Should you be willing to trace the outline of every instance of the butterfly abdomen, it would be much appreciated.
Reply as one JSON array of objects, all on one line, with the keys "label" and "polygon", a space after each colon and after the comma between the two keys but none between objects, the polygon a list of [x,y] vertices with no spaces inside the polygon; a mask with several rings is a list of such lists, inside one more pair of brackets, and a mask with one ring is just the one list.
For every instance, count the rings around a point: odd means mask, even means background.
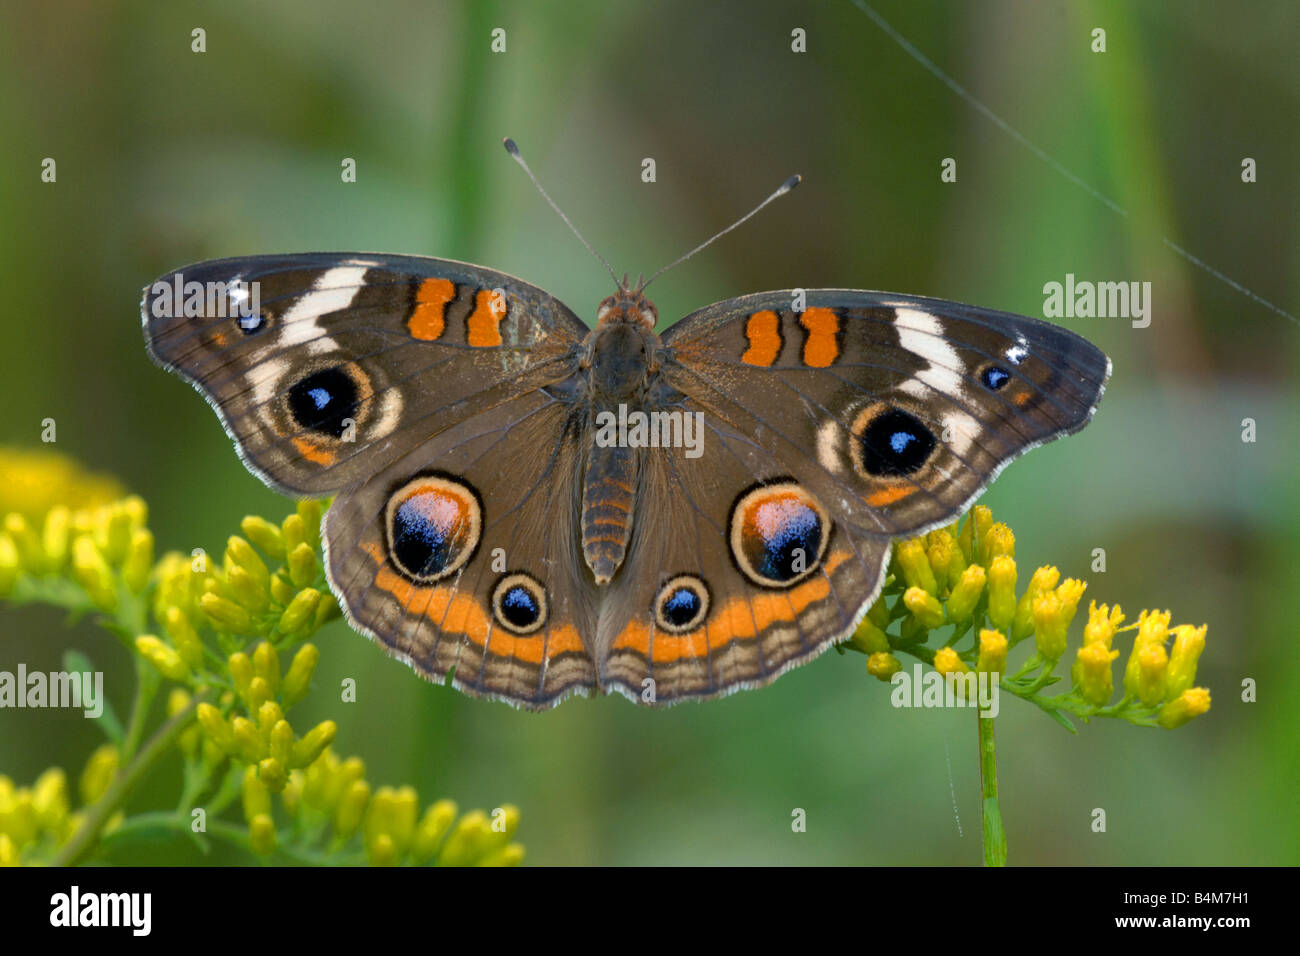
[{"label": "butterfly abdomen", "polygon": [[590,448],[583,484],[581,530],[584,557],[598,584],[607,584],[623,562],[632,532],[637,478],[636,449],[624,446],[603,446],[593,439]]}]

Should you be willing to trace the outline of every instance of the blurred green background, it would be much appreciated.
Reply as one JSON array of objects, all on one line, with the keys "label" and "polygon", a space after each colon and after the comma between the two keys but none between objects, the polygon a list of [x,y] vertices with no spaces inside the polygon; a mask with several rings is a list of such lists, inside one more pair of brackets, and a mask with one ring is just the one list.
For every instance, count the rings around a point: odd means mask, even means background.
[{"label": "blurred green background", "polygon": [[[610,282],[504,154],[499,139],[512,134],[550,192],[618,270],[651,272],[735,217],[797,170],[806,180],[795,194],[655,285],[665,320],[726,297],[772,288],[843,286],[921,293],[1041,316],[1044,283],[1065,278],[1152,281],[1153,323],[1143,330],[1121,319],[1062,319],[1113,356],[1114,374],[1094,424],[1012,466],[982,499],[1016,530],[1021,567],[1052,562],[1089,583],[1086,599],[1174,609],[1176,621],[1210,624],[1198,682],[1215,694],[1211,714],[1174,733],[1095,723],[1073,738],[1036,709],[1005,696],[998,726],[1002,800],[1013,864],[1236,864],[1300,862],[1297,620],[1300,327],[1177,257],[1166,237],[1292,314],[1300,311],[1297,157],[1300,147],[1300,8],[1291,3],[878,2],[897,29],[1051,156],[1129,211],[1122,217],[1070,182],[934,79],[851,3],[637,3],[212,2],[7,4],[0,38],[0,348],[4,372],[0,444],[38,447],[41,419],[57,419],[59,451],[116,476],[148,500],[160,547],[218,549],[246,512],[283,516],[288,506],[243,469],[210,409],[187,385],[148,362],[139,330],[139,289],[164,271],[198,259],[279,251],[370,250],[428,254],[483,263],[545,286],[589,319]],[[322,663],[302,720],[337,719],[339,752],[363,755],[372,779],[487,808],[517,802],[530,863],[977,863],[981,858],[974,714],[894,709],[858,655],[829,654],[763,690],[652,713],[619,698],[571,701],[544,715],[521,713],[425,683],[339,622],[321,635]],[[129,704],[131,665],[111,637],[43,608],[0,613],[0,669],[57,667],[64,648],[83,647],[97,660],[119,713]],[[100,737],[77,712],[0,712],[0,771],[26,782],[52,763],[78,769]],[[175,800],[177,766],[165,765],[132,809],[165,808]],[[179,840],[123,862],[200,862]],[[334,700],[341,678],[357,678],[358,703]],[[940,182],[942,158],[957,158],[958,182]],[[42,158],[57,159],[57,183],[40,182]],[[1257,160],[1258,183],[1241,182],[1242,157]],[[1244,677],[1258,680],[1259,702],[1240,701]],[[343,157],[357,160],[357,183],[339,181]],[[1089,573],[1095,547],[1107,549],[1107,573]],[[207,53],[191,53],[192,28],[207,30]],[[1093,28],[1107,29],[1107,52],[1090,52]],[[494,27],[506,29],[507,52],[489,52]],[[656,159],[657,183],[641,182],[642,158]],[[1107,810],[1108,832],[1090,831],[1094,807]],[[792,809],[807,811],[807,833],[791,833]],[[807,30],[807,53],[791,52],[793,28]],[[1257,442],[1240,440],[1245,417],[1257,421]]]}]

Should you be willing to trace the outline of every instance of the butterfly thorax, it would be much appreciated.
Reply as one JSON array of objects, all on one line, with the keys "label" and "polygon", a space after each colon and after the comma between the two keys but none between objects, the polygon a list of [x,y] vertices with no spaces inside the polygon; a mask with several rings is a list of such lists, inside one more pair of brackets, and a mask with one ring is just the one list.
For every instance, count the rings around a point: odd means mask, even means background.
[{"label": "butterfly thorax", "polygon": [[[604,300],[598,310],[598,326],[588,335],[586,359],[588,410],[593,425],[602,414],[625,418],[629,411],[641,411],[654,374],[659,341],[653,330],[656,314],[653,304],[635,292],[621,288],[619,293]],[[638,450],[620,442],[608,443],[599,429],[591,428],[584,473],[581,529],[584,557],[598,585],[608,583],[624,560],[633,527],[638,475]]]}]

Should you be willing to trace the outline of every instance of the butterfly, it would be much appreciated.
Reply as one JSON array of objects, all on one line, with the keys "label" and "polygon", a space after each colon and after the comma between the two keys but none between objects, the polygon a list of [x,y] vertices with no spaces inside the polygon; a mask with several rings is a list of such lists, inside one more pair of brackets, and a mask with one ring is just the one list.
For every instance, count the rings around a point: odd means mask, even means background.
[{"label": "butterfly", "polygon": [[335,496],[322,525],[327,578],[352,626],[429,679],[528,709],[547,709],[573,694],[618,692],[647,705],[716,697],[765,684],[849,636],[883,587],[892,541],[952,522],[1014,457],[1089,423],[1110,373],[1109,358],[1082,337],[1043,321],[932,298],[848,289],[776,290],[725,300],[692,313],[657,335],[657,307],[625,276],[597,307],[594,328],[544,290],[496,270],[450,260],[403,255],[312,253],[223,259],[184,266],[146,287],[142,304],[144,334],[153,360],[192,383],[211,402],[248,468],[272,488],[297,496]]}]

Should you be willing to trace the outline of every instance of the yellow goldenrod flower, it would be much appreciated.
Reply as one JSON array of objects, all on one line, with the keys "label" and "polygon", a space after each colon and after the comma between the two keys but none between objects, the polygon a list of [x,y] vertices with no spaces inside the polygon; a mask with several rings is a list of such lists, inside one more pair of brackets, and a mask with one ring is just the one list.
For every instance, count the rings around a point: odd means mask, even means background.
[{"label": "yellow goldenrod flower", "polygon": [[235,716],[230,723],[238,753],[246,763],[257,764],[268,755],[268,745],[266,740],[252,721],[242,716]]},{"label": "yellow goldenrod flower", "polygon": [[308,692],[313,675],[319,659],[319,651],[314,644],[306,643],[301,646],[292,659],[289,669],[282,682],[282,694],[286,707],[291,706],[304,698]]},{"label": "yellow goldenrod flower", "polygon": [[70,509],[63,505],[56,505],[45,515],[41,540],[42,549],[45,555],[45,566],[47,571],[56,573],[62,571],[70,556],[72,518]]},{"label": "yellow goldenrod flower", "polygon": [[866,664],[867,672],[881,681],[889,682],[894,674],[901,670],[901,662],[890,652],[875,652],[868,656]]},{"label": "yellow goldenrod flower", "polygon": [[123,581],[132,593],[139,594],[143,592],[149,583],[154,563],[154,537],[148,529],[140,528],[132,532],[123,566]]},{"label": "yellow goldenrod flower", "polygon": [[252,662],[248,655],[242,652],[236,652],[228,656],[227,663],[227,668],[231,676],[236,692],[247,704],[251,683],[254,677]]},{"label": "yellow goldenrod flower", "polygon": [[1014,558],[1006,555],[999,555],[990,561],[988,573],[988,583],[989,595],[987,612],[990,623],[998,630],[1004,633],[1009,633],[1015,620],[1017,568]]},{"label": "yellow goldenrod flower", "polygon": [[305,734],[293,745],[290,766],[295,767],[304,767],[313,763],[332,742],[337,734],[337,724],[333,721],[327,720],[318,724]]},{"label": "yellow goldenrod flower", "polygon": [[1026,590],[1017,605],[1010,637],[1013,644],[1033,634],[1035,626],[1034,613],[1034,604],[1039,596],[1055,588],[1059,579],[1059,570],[1051,565],[1038,568],[1033,574]]},{"label": "yellow goldenrod flower", "polygon": [[249,827],[250,847],[254,853],[261,855],[268,855],[275,850],[277,838],[273,820],[269,814],[261,814],[250,820]]},{"label": "yellow goldenrod flower", "polygon": [[1139,615],[1137,635],[1134,640],[1134,644],[1126,665],[1124,681],[1125,692],[1133,696],[1138,696],[1138,680],[1142,649],[1151,644],[1163,644],[1167,636],[1168,625],[1172,615],[1168,612],[1156,612],[1145,610]]},{"label": "yellow goldenrod flower", "polygon": [[936,671],[944,675],[965,673],[970,670],[961,659],[957,652],[952,647],[942,647],[935,652],[933,665]]},{"label": "yellow goldenrod flower", "polygon": [[1108,703],[1113,694],[1112,662],[1119,656],[1119,651],[1113,651],[1100,641],[1082,646],[1077,653],[1075,665],[1072,671],[1075,685],[1085,700],[1097,706],[1103,706]]},{"label": "yellow goldenrod flower", "polygon": [[230,568],[226,576],[226,584],[235,602],[244,608],[254,616],[262,614],[269,606],[271,597],[268,587],[262,584],[244,567],[236,565]]},{"label": "yellow goldenrod flower", "polygon": [[34,522],[57,506],[85,509],[97,507],[121,497],[123,489],[116,480],[104,475],[90,473],[74,460],[47,448],[31,449],[0,447],[0,512],[17,511]]},{"label": "yellow goldenrod flower", "polygon": [[979,652],[977,662],[977,672],[1005,674],[1008,645],[1007,638],[998,630],[981,629],[979,636]]},{"label": "yellow goldenrod flower", "polygon": [[228,598],[209,590],[202,594],[199,600],[199,606],[217,629],[231,633],[238,634],[247,633],[251,628],[252,622],[248,610]]},{"label": "yellow goldenrod flower", "polygon": [[980,544],[980,563],[988,567],[993,559],[1002,556],[1014,558],[1015,544],[1015,536],[1009,527],[1004,523],[996,523],[991,525],[983,537]]},{"label": "yellow goldenrod flower", "polygon": [[1168,656],[1163,645],[1159,643],[1148,643],[1138,651],[1138,673],[1136,689],[1136,695],[1145,706],[1154,707],[1163,700],[1168,666]]},{"label": "yellow goldenrod flower", "polygon": [[984,567],[978,564],[972,564],[965,569],[954,586],[947,602],[947,618],[955,623],[969,621],[986,585],[987,575]]},{"label": "yellow goldenrod flower", "polygon": [[251,515],[245,517],[241,522],[241,529],[249,541],[273,558],[282,560],[286,555],[283,536],[279,527],[261,517]]},{"label": "yellow goldenrod flower", "polygon": [[1036,598],[1033,605],[1034,637],[1038,652],[1044,660],[1055,661],[1065,652],[1067,639],[1066,628],[1060,625],[1064,616],[1060,599],[1056,591],[1052,589]]},{"label": "yellow goldenrod flower", "polygon": [[231,726],[223,717],[219,709],[215,705],[203,702],[196,707],[196,716],[199,724],[207,738],[223,753],[231,753],[235,751],[237,746]]},{"label": "yellow goldenrod flower", "polygon": [[1109,649],[1117,629],[1124,619],[1124,614],[1118,604],[1111,608],[1103,603],[1099,608],[1095,602],[1090,602],[1088,621],[1084,629],[1083,644],[1100,643]]},{"label": "yellow goldenrod flower", "polygon": [[192,669],[197,670],[203,666],[204,652],[202,641],[190,620],[180,608],[173,605],[166,608],[160,617],[166,631],[182,660]]},{"label": "yellow goldenrod flower", "polygon": [[1172,701],[1193,685],[1196,675],[1198,661],[1205,645],[1206,625],[1197,628],[1189,625],[1181,625],[1172,629],[1173,643],[1170,653],[1165,687],[1164,700]]},{"label": "yellow goldenrod flower", "polygon": [[17,548],[13,541],[8,535],[0,533],[0,596],[6,596],[11,593],[16,582],[21,567]]},{"label": "yellow goldenrod flower", "polygon": [[439,865],[450,866],[463,866],[472,865],[484,856],[485,852],[491,849],[491,830],[487,816],[482,811],[474,810],[464,815],[450,833],[439,856]]},{"label": "yellow goldenrod flower", "polygon": [[307,528],[301,516],[295,513],[286,517],[282,523],[281,530],[286,556],[290,554],[300,545],[308,542]]},{"label": "yellow goldenrod flower", "polygon": [[117,748],[111,744],[104,744],[92,753],[82,773],[79,788],[83,806],[88,806],[96,802],[106,792],[118,770],[119,756]]},{"label": "yellow goldenrod flower", "polygon": [[979,552],[976,545],[983,542],[993,524],[992,510],[983,505],[976,505],[968,515],[960,530],[958,537],[959,544],[967,563],[975,563],[979,561]]},{"label": "yellow goldenrod flower", "polygon": [[931,629],[939,627],[946,623],[944,608],[933,594],[915,586],[907,589],[904,593],[903,600],[905,605],[922,627]]},{"label": "yellow goldenrod flower", "polygon": [[290,578],[295,586],[301,588],[312,584],[316,579],[318,568],[316,553],[311,545],[302,543],[289,552],[287,561]]},{"label": "yellow goldenrod flower", "polygon": [[887,652],[890,647],[887,635],[882,631],[868,618],[864,618],[854,633],[849,643],[865,653],[869,654]]},{"label": "yellow goldenrod flower", "polygon": [[909,587],[920,589],[931,595],[938,596],[938,585],[924,548],[923,542],[919,539],[910,539],[896,544],[895,554],[904,579]]},{"label": "yellow goldenrod flower", "polygon": [[513,867],[521,864],[525,855],[525,849],[521,844],[512,843],[483,857],[477,865],[485,867]]},{"label": "yellow goldenrod flower", "polygon": [[287,720],[280,718],[273,725],[268,736],[268,742],[270,758],[278,761],[286,767],[292,766],[293,762],[292,755],[294,740],[294,734],[291,726]]},{"label": "yellow goldenrod flower", "polygon": [[266,565],[249,542],[238,535],[228,537],[225,559],[227,574],[237,567],[243,569],[259,585],[264,589],[269,586],[270,572]]},{"label": "yellow goldenrod flower", "polygon": [[456,818],[458,811],[456,804],[449,800],[440,800],[428,807],[417,828],[412,847],[411,858],[415,864],[424,864],[434,857],[443,839],[450,830]]},{"label": "yellow goldenrod flower", "polygon": [[19,851],[17,846],[10,836],[0,831],[0,867],[15,867],[20,865]]},{"label": "yellow goldenrod flower", "polygon": [[1164,704],[1157,715],[1158,724],[1166,729],[1174,729],[1207,712],[1211,705],[1210,692],[1206,688],[1194,687],[1182,692],[1177,698]]},{"label": "yellow goldenrod flower", "polygon": [[272,809],[271,794],[260,776],[256,765],[250,765],[245,768],[242,780],[242,788],[241,792],[243,813],[246,821],[251,823],[258,815],[269,815]]},{"label": "yellow goldenrod flower", "polygon": [[77,538],[73,547],[73,569],[75,578],[85,590],[95,606],[106,613],[112,613],[117,609],[118,597],[112,573],[100,551],[89,536],[83,535]]},{"label": "yellow goldenrod flower", "polygon": [[264,679],[270,689],[272,697],[279,692],[281,681],[281,668],[278,654],[268,642],[262,641],[255,647],[252,657],[252,662],[255,675]]},{"label": "yellow goldenrod flower", "polygon": [[167,645],[154,635],[141,635],[136,638],[135,644],[137,651],[168,679],[180,682],[188,679],[190,675],[189,667],[174,648]]},{"label": "yellow goldenrod flower", "polygon": [[300,630],[309,622],[313,620],[322,597],[321,591],[313,588],[304,588],[295,594],[285,609],[279,621],[279,630],[285,634],[290,634]]},{"label": "yellow goldenrod flower", "polygon": [[945,593],[954,582],[952,576],[954,563],[965,565],[956,542],[943,528],[930,533],[926,546],[926,555],[938,588],[938,593]]},{"label": "yellow goldenrod flower", "polygon": [[69,804],[67,778],[62,768],[54,767],[48,769],[38,777],[32,789],[32,800],[38,826],[44,831],[55,832],[60,828],[69,813]]},{"label": "yellow goldenrod flower", "polygon": [[356,832],[362,821],[363,816],[370,799],[370,785],[363,780],[355,780],[347,786],[340,799],[334,818],[334,828],[340,839],[348,839]]},{"label": "yellow goldenrod flower", "polygon": [[272,756],[259,761],[257,767],[258,777],[270,793],[280,793],[288,782],[288,773],[283,764]]}]

